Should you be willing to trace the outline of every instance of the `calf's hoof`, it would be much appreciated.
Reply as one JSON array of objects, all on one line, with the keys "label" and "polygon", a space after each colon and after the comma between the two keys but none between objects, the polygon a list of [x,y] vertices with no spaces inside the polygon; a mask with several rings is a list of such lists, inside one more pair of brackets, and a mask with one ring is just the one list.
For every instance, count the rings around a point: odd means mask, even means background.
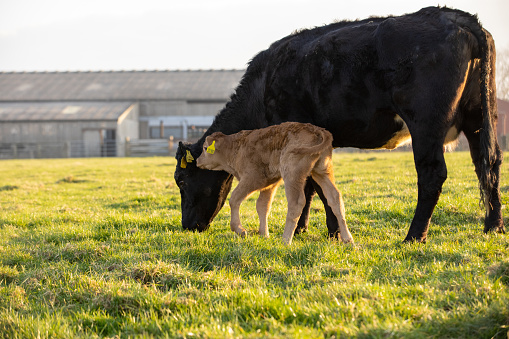
[{"label": "calf's hoof", "polygon": [[241,227],[236,229],[235,228],[234,233],[235,233],[243,238],[247,236],[247,231]]},{"label": "calf's hoof", "polygon": [[351,235],[348,239],[348,237],[346,238],[342,238],[342,242],[345,244],[354,244],[353,236],[352,238]]},{"label": "calf's hoof", "polygon": [[288,246],[291,245],[292,241],[292,238],[288,239],[285,239],[283,236],[283,244]]}]

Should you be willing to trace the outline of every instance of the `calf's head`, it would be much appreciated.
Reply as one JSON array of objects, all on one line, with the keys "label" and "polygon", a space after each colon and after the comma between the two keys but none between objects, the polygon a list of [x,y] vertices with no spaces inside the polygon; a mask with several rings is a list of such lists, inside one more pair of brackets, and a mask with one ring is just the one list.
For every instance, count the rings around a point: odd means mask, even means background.
[{"label": "calf's head", "polygon": [[223,165],[224,161],[224,152],[222,148],[223,140],[225,136],[222,132],[216,132],[211,135],[206,137],[206,139],[203,145],[202,152],[198,158],[196,163],[199,168],[204,169],[218,171],[224,169]]},{"label": "calf's head", "polygon": [[180,190],[181,198],[182,224],[183,229],[203,231],[207,229],[212,221],[224,204],[227,196],[231,188],[233,177],[226,172],[222,171],[211,171],[198,168],[195,159],[198,158],[201,152],[201,147],[197,144],[185,144],[181,142],[179,145],[176,156],[177,163],[174,178]]}]

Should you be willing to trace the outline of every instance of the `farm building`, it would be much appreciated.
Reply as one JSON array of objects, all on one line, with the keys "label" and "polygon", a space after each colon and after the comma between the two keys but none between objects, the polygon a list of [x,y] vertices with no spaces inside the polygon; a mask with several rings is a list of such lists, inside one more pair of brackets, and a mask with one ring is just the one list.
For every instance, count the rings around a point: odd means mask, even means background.
[{"label": "farm building", "polygon": [[225,104],[245,72],[241,70],[212,70],[207,71],[130,71],[108,72],[18,72],[0,73],[0,158],[111,156],[167,154],[173,140],[196,140],[212,122],[214,117]]},{"label": "farm building", "polygon": [[[165,155],[173,153],[177,140],[195,141],[210,126],[215,115],[222,109],[242,77],[244,70],[207,70],[203,71],[134,71],[86,72],[0,72],[0,158],[15,158]],[[507,148],[506,135],[509,131],[509,101],[498,100],[499,118],[498,132],[502,146]]]}]

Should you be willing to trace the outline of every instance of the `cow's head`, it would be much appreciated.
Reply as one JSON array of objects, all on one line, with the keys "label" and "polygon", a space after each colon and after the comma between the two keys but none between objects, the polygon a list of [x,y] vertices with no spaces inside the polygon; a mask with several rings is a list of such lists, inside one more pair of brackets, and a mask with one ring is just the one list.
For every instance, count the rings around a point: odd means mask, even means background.
[{"label": "cow's head", "polygon": [[202,148],[202,153],[198,158],[196,162],[197,166],[202,169],[217,171],[224,170],[223,161],[224,163],[224,156],[222,147],[222,143],[225,136],[222,132],[216,132],[211,135],[207,136]]},{"label": "cow's head", "polygon": [[181,196],[182,225],[184,229],[203,231],[207,229],[212,221],[224,204],[227,196],[231,188],[233,177],[224,171],[212,171],[201,169],[196,166],[196,160],[199,156],[201,152],[201,147],[197,144],[185,144],[180,141],[176,156],[177,163],[174,178],[180,190]]}]

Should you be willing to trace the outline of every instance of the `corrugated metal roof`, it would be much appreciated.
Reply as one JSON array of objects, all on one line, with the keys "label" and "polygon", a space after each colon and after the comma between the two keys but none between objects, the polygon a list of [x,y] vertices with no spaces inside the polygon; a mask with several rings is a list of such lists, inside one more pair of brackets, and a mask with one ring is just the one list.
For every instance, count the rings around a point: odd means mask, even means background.
[{"label": "corrugated metal roof", "polygon": [[108,121],[116,121],[132,104],[132,102],[55,102],[53,103],[0,103],[0,122],[17,121],[30,121],[34,122],[47,121],[89,121],[93,120]]},{"label": "corrugated metal roof", "polygon": [[224,100],[228,99],[244,74],[244,70],[210,70],[208,71],[123,71],[101,72],[0,72],[0,101],[85,101],[158,100]]}]

